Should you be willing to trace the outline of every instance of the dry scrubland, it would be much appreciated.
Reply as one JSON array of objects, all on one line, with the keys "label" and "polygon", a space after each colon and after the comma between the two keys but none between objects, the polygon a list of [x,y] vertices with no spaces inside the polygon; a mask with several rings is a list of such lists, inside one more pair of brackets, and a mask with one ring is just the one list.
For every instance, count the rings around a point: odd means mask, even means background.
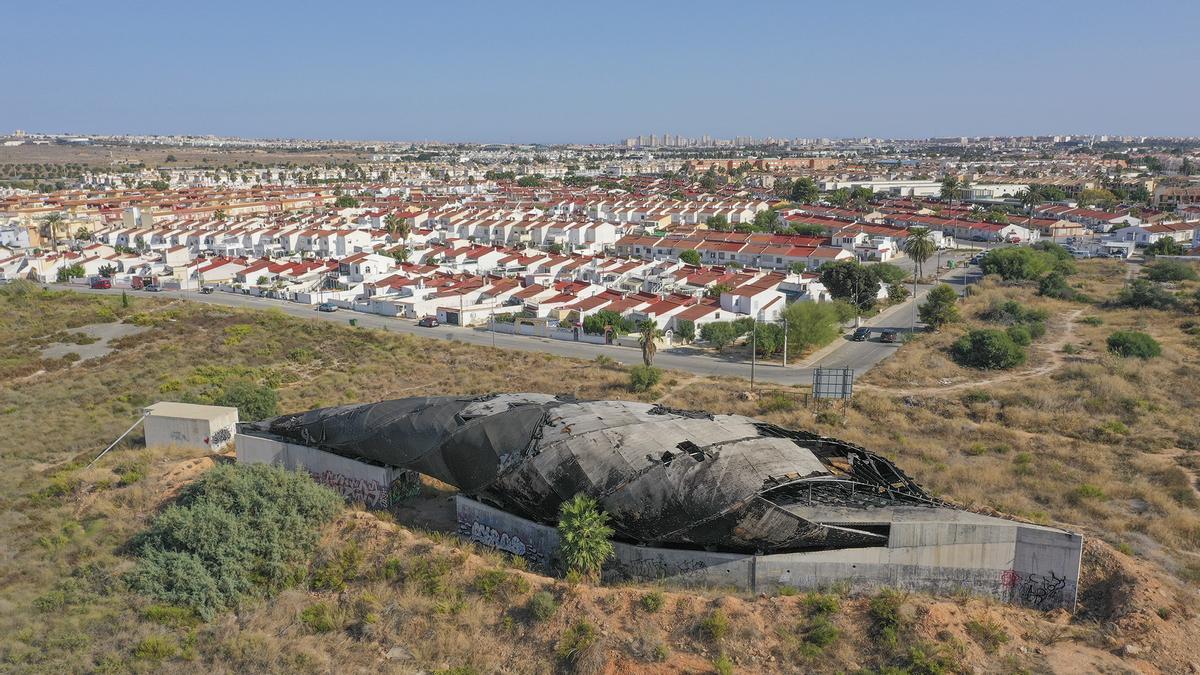
[{"label": "dry scrubland", "polygon": [[[170,448],[121,447],[89,470],[79,468],[134,420],[138,407],[160,399],[202,395],[232,378],[276,386],[283,411],[409,395],[523,390],[630,399],[624,368],[292,319],[273,312],[244,312],[139,296],[125,309],[117,297],[45,292],[23,284],[0,289],[0,429],[0,615],[12,618],[0,641],[0,671],[321,671],[373,670],[709,672],[731,666],[737,672],[882,670],[895,665],[913,672],[1086,670],[1188,672],[1199,636],[1193,595],[1178,578],[1193,575],[1200,541],[1192,484],[1197,449],[1188,420],[1197,395],[1194,339],[1179,329],[1183,315],[1119,311],[1056,301],[1043,303],[1055,311],[1102,317],[1103,325],[1074,321],[1071,355],[1048,350],[1008,376],[963,372],[942,355],[957,328],[910,343],[877,372],[847,413],[799,410],[787,389],[754,401],[739,398],[747,383],[670,373],[645,398],[676,406],[757,415],[785,425],[818,429],[887,453],[935,492],[963,504],[1081,529],[1088,535],[1080,613],[1071,618],[1016,609],[977,599],[910,595],[844,596],[845,589],[770,598],[566,584],[444,535],[395,522],[392,517],[348,509],[325,530],[310,582],[205,622],[126,591],[121,575],[132,567],[127,543],[179,489],[214,464],[212,459]],[[148,325],[149,331],[118,341],[115,353],[96,361],[41,360],[36,341],[89,324],[119,320]],[[1104,354],[1104,340],[1114,328],[1139,325],[1163,342],[1164,356],[1144,363],[1119,360]],[[1119,267],[1096,263],[1074,278],[1098,298],[1119,286]],[[1041,304],[1028,290],[989,285],[963,308],[969,318],[995,294]],[[925,371],[962,387],[941,394],[922,388]],[[1041,344],[1055,344],[1067,326],[1053,321]],[[969,382],[1012,376],[984,385]]]}]

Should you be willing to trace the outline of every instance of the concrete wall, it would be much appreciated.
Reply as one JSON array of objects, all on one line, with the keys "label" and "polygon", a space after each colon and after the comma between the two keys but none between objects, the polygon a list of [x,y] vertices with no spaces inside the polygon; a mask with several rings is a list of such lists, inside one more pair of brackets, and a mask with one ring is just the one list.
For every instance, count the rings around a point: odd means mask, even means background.
[{"label": "concrete wall", "polygon": [[164,445],[172,445],[218,452],[232,441],[238,419],[237,409],[218,406],[195,406],[211,409],[206,415],[187,417],[151,413],[144,421],[145,441],[147,446]]},{"label": "concrete wall", "polygon": [[246,463],[270,464],[309,471],[315,481],[333,489],[351,502],[361,502],[369,508],[386,508],[412,494],[417,484],[417,475],[398,468],[352,459],[307,446],[261,436],[237,433],[237,461]]},{"label": "concrete wall", "polygon": [[[1082,542],[1080,535],[1005,520],[951,511],[969,522],[927,522],[895,523],[888,546],[766,555],[736,554],[637,546],[615,542],[615,557],[605,565],[604,580],[662,580],[672,585],[733,588],[745,592],[774,592],[785,586],[811,591],[847,582],[855,593],[887,587],[938,594],[964,591],[1045,610],[1061,607],[1074,610]],[[527,558],[536,567],[545,571],[559,568],[557,531],[460,496],[456,498],[460,536]]]}]

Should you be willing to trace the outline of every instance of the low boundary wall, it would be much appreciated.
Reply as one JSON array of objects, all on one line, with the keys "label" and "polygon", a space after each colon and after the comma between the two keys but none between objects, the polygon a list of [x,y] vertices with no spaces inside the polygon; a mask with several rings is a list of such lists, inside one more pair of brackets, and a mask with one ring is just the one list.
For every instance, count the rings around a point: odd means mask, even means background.
[{"label": "low boundary wall", "polygon": [[[812,591],[846,583],[857,593],[887,587],[942,595],[964,591],[1006,602],[1046,610],[1062,607],[1074,611],[1083,539],[1077,534],[956,511],[950,512],[969,516],[966,522],[926,522],[898,523],[892,527],[888,546],[763,555],[657,548],[614,542],[614,558],[606,564],[602,577],[607,581],[636,580],[660,580],[676,586],[730,588],[745,592],[775,592],[783,586]],[[510,514],[459,495],[456,499],[458,534],[483,545],[527,558],[531,565],[545,571],[560,569],[557,530]]]}]

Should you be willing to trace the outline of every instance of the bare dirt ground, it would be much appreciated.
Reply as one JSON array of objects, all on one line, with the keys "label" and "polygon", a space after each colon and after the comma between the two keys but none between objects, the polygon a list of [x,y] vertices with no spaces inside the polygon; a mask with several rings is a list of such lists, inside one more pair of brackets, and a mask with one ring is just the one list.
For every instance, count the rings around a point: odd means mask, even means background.
[{"label": "bare dirt ground", "polygon": [[1052,373],[1070,362],[1077,362],[1082,359],[1070,357],[1063,352],[1063,348],[1075,339],[1076,321],[1084,310],[1076,309],[1063,316],[1052,340],[1035,343],[1032,348],[1041,356],[1039,364],[1033,368],[1008,372],[998,372],[982,379],[959,382],[946,382],[931,386],[899,389],[892,387],[864,383],[857,385],[858,390],[880,391],[899,396],[944,394],[982,386],[1032,378]]}]

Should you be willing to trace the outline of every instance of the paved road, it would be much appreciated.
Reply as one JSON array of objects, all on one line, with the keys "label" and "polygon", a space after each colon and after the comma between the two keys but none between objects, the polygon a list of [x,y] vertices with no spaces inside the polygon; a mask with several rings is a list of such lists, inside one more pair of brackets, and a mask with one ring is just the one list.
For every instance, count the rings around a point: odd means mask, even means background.
[{"label": "paved road", "polygon": [[[411,334],[432,338],[453,339],[472,344],[508,349],[543,352],[563,356],[589,360],[601,354],[627,365],[641,364],[641,354],[638,348],[576,342],[499,333],[476,329],[445,325],[434,328],[420,328],[414,321],[344,310],[330,313],[316,311],[313,307],[279,300],[222,292],[205,295],[197,292],[163,291],[155,295],[180,298],[209,304],[256,309],[274,308],[290,315],[308,319],[331,321],[346,324],[352,317],[361,326]],[[783,367],[778,363],[759,363],[754,369],[755,380],[791,385],[810,384],[814,366],[855,368],[856,377],[895,351],[898,345],[880,343],[876,334],[870,342],[853,342],[842,338],[814,355],[813,362]],[[751,377],[751,364],[738,358],[714,355],[686,347],[659,350],[654,364],[664,368],[712,376]],[[876,328],[909,328],[912,300],[906,302],[888,309],[863,323]],[[122,289],[93,289],[71,286],[73,290],[89,293],[120,294]],[[966,283],[962,276],[965,270],[956,270],[956,277],[943,279],[960,287]],[[918,286],[918,300],[923,297],[929,286]],[[143,291],[127,291],[134,297],[150,294]]]}]

